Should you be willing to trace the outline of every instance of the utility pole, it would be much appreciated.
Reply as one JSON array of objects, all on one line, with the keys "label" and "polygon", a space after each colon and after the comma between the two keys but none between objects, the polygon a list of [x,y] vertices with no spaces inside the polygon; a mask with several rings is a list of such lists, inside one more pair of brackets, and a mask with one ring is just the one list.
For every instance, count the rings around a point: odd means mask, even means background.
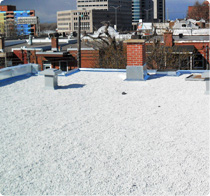
[{"label": "utility pole", "polygon": [[169,19],[169,11],[167,7],[167,22]]},{"label": "utility pole", "polygon": [[78,15],[78,24],[77,39],[77,64],[78,68],[81,68],[81,17],[79,12],[77,13]]},{"label": "utility pole", "polygon": [[115,29],[117,32],[117,9],[121,7],[121,5],[119,6],[114,7],[116,6],[109,6],[115,9]]}]

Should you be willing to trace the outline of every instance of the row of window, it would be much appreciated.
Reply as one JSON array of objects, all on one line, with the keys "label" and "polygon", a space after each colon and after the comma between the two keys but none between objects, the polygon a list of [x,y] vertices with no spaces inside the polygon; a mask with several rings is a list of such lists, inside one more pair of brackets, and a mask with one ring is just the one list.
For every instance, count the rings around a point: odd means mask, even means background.
[{"label": "row of window", "polygon": [[[29,12],[25,13],[27,12],[19,13],[14,13],[16,12],[12,13],[2,13],[4,16],[9,15],[24,15],[22,14],[26,15],[30,15],[30,13]],[[1,12],[0,11],[0,13],[1,13]]]},{"label": "row of window", "polygon": [[107,4],[103,4],[105,5],[78,5],[78,7],[100,7],[107,6]]},{"label": "row of window", "polygon": [[[59,18],[58,21],[69,21],[72,19],[70,18]],[[82,20],[90,20],[90,17],[88,16],[84,16],[86,17],[82,17]],[[62,25],[60,24],[66,25],[69,23],[58,23],[58,24]],[[78,20],[78,18],[76,17],[74,17],[73,20]]]},{"label": "row of window", "polygon": [[58,18],[58,21],[67,21],[71,20],[71,18]]},{"label": "row of window", "polygon": [[91,14],[88,12],[77,12],[79,13],[75,12],[74,11],[74,15],[79,15],[77,14],[82,15],[86,15],[84,16]]},{"label": "row of window", "polygon": [[59,28],[59,30],[70,30],[67,28]]},{"label": "row of window", "polygon": [[24,25],[26,26],[20,25],[17,27],[22,28],[31,27],[30,23],[29,25]]},{"label": "row of window", "polygon": [[58,14],[58,16],[70,16],[72,14],[70,13],[60,13],[62,14]]},{"label": "row of window", "polygon": [[[89,17],[83,17],[80,19],[85,20],[89,20],[91,18]],[[74,17],[74,20],[78,20],[77,16],[75,19]]]},{"label": "row of window", "polygon": [[[91,29],[88,27],[81,27],[81,30],[85,30],[89,31]],[[75,32],[77,29],[78,31],[78,27],[74,27]]]},{"label": "row of window", "polygon": [[58,23],[58,25],[68,25],[70,23]]},{"label": "row of window", "polygon": [[[58,28],[60,30],[71,30],[71,23],[62,23],[58,23]],[[64,24],[66,25],[70,28],[64,27],[60,27],[59,25],[63,25]]]}]

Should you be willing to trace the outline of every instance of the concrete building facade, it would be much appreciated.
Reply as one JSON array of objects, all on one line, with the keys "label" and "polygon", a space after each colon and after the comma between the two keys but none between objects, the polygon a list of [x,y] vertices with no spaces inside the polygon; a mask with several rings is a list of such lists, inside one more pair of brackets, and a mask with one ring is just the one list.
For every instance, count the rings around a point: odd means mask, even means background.
[{"label": "concrete building facade", "polygon": [[81,30],[84,30],[90,33],[96,30],[102,26],[102,22],[107,21],[109,21],[111,26],[117,25],[114,23],[117,23],[118,30],[130,30],[132,26],[132,12],[131,8],[133,3],[129,0],[117,1],[119,0],[99,0],[101,1],[91,0],[87,1],[81,0],[77,0],[77,10],[75,10],[61,11],[57,12],[57,22],[58,32],[63,32],[70,33],[77,30],[77,26],[78,16],[84,16],[82,17],[81,18]]}]

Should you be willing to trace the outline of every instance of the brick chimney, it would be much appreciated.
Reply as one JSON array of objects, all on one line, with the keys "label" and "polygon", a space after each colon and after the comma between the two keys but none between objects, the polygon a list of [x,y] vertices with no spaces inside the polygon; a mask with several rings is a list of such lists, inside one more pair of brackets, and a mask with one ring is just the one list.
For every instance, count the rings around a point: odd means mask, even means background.
[{"label": "brick chimney", "polygon": [[0,52],[4,52],[5,44],[4,39],[5,38],[0,36]]},{"label": "brick chimney", "polygon": [[126,79],[129,80],[136,80],[141,81],[145,80],[146,73],[146,63],[145,65],[146,59],[146,51],[145,40],[139,39],[132,39],[124,42],[127,46],[127,60],[126,75]]},{"label": "brick chimney", "polygon": [[145,40],[137,39],[133,39],[123,42],[127,44],[127,66],[143,66],[145,64],[146,60],[146,55]]},{"label": "brick chimney", "polygon": [[173,33],[168,31],[167,30],[164,34],[164,42],[165,46],[172,47],[173,45]]},{"label": "brick chimney", "polygon": [[57,36],[53,36],[51,39],[51,50],[54,51],[59,51],[58,38]]}]

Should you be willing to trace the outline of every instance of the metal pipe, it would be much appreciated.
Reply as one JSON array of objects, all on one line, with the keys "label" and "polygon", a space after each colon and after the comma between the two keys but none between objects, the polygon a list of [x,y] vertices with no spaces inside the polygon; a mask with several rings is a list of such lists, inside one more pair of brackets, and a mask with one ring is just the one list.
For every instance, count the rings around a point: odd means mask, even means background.
[{"label": "metal pipe", "polygon": [[77,33],[78,31],[77,36],[77,51],[78,49],[77,54],[77,64],[78,68],[81,68],[81,36],[80,38],[81,34],[81,27],[80,29],[81,25],[81,18],[78,12],[78,29]]}]

